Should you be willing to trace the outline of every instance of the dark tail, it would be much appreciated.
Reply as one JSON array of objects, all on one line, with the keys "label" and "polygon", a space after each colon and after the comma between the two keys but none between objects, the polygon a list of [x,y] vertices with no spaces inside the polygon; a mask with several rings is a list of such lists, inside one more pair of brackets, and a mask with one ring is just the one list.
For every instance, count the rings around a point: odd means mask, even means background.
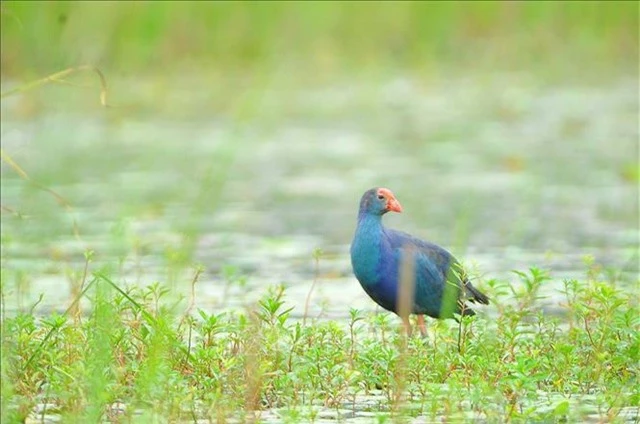
[{"label": "dark tail", "polygon": [[[477,313],[466,304],[462,301],[458,301],[458,310],[456,313],[461,316],[475,316],[476,314]],[[460,321],[457,315],[452,316],[452,317],[455,321],[459,323]]]},{"label": "dark tail", "polygon": [[467,280],[464,285],[468,295],[469,295],[469,301],[471,302],[484,304],[485,305],[489,305],[489,299],[486,295],[481,292],[476,288]]},{"label": "dark tail", "polygon": [[461,315],[464,316],[475,316],[476,314],[476,312],[467,305],[464,305],[463,309],[462,307],[461,310]]}]

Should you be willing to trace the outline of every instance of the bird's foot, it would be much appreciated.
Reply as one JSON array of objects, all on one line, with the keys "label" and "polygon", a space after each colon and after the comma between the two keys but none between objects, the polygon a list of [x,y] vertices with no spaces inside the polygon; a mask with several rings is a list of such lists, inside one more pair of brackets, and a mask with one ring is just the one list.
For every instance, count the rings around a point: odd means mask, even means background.
[{"label": "bird's foot", "polygon": [[418,327],[420,331],[421,337],[422,339],[426,339],[428,338],[425,320],[424,315],[418,315],[417,317]]}]

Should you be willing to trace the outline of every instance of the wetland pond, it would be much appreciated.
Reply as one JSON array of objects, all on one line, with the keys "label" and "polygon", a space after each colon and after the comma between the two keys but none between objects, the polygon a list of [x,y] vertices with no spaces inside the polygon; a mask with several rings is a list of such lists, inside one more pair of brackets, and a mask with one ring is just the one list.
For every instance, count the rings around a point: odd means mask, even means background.
[{"label": "wetland pond", "polygon": [[[34,181],[65,198],[71,208],[62,207],[51,194],[23,180],[7,162],[2,164],[2,207],[9,208],[2,213],[2,266],[5,315],[28,309],[42,297],[33,311],[37,314],[66,310],[72,297],[72,283],[83,270],[85,250],[95,251],[91,269],[108,268],[126,283],[144,285],[159,281],[187,300],[197,263],[205,268],[195,287],[195,306],[209,312],[246,305],[262,296],[269,286],[283,283],[293,318],[303,317],[305,300],[315,279],[309,310],[312,317],[348,322],[350,307],[372,312],[376,308],[352,275],[348,252],[361,194],[372,186],[390,187],[404,207],[404,213],[385,216],[385,224],[442,245],[469,267],[479,289],[488,278],[519,282],[511,270],[524,271],[533,266],[548,270],[552,279],[541,288],[540,307],[552,314],[562,314],[562,280],[585,277],[589,265],[599,266],[611,281],[629,291],[638,289],[638,80],[621,78],[590,85],[544,84],[521,75],[497,75],[431,83],[401,78],[375,83],[354,82],[317,89],[288,90],[270,89],[241,93],[247,98],[229,110],[209,99],[196,83],[185,80],[161,99],[167,104],[153,106],[153,84],[132,84],[125,100],[151,99],[137,110],[87,108],[68,112],[59,87],[40,96],[46,110],[29,115],[29,100],[15,96],[2,101],[2,147]],[[364,412],[341,417],[368,422]],[[490,307],[479,309],[481,314],[494,315]],[[314,249],[322,249],[317,263],[313,256]]]},{"label": "wetland pond", "polygon": [[[638,82],[624,79],[587,87],[543,86],[522,78],[503,76],[478,80],[459,80],[430,85],[399,79],[368,86],[362,84],[296,92],[261,91],[250,115],[233,123],[230,114],[194,112],[194,117],[153,118],[151,113],[112,116],[100,109],[92,113],[64,113],[64,106],[29,119],[19,117],[20,98],[3,99],[2,146],[33,180],[63,196],[74,209],[61,208],[52,195],[25,182],[4,162],[2,166],[2,205],[23,214],[2,213],[2,249],[5,284],[7,311],[31,304],[44,294],[38,310],[63,309],[71,296],[67,268],[82,269],[84,250],[95,250],[95,266],[117,263],[129,283],[165,282],[188,294],[193,269],[184,269],[188,276],[171,273],[182,265],[199,263],[206,269],[196,287],[198,307],[210,310],[219,306],[227,282],[221,271],[247,279],[242,287],[229,286],[226,300],[235,305],[272,284],[284,283],[291,306],[300,307],[317,273],[312,251],[322,249],[311,307],[333,318],[346,317],[350,306],[367,310],[373,307],[351,273],[348,252],[361,193],[374,185],[390,187],[405,207],[405,213],[385,217],[385,224],[445,246],[475,272],[481,286],[484,278],[518,279],[509,272],[535,266],[549,270],[554,281],[586,275],[583,260],[587,254],[631,288],[638,282]],[[555,284],[544,288],[549,308],[554,306]],[[186,102],[207,102],[192,95]]]}]

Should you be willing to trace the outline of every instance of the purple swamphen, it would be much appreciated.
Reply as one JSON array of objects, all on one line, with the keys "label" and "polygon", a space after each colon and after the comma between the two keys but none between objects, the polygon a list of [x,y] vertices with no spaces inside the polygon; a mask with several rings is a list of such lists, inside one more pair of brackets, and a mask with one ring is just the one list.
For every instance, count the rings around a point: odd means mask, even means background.
[{"label": "purple swamphen", "polygon": [[412,334],[408,316],[412,314],[418,314],[418,325],[422,335],[426,336],[425,315],[435,318],[455,318],[456,314],[466,316],[476,313],[465,304],[466,300],[488,305],[489,299],[471,284],[459,263],[448,251],[436,245],[416,238],[406,233],[386,228],[382,224],[382,216],[389,211],[402,212],[402,207],[391,191],[385,188],[374,188],[365,192],[360,201],[357,226],[350,250],[353,270],[356,277],[367,294],[380,306],[399,315],[402,319],[407,333]]}]

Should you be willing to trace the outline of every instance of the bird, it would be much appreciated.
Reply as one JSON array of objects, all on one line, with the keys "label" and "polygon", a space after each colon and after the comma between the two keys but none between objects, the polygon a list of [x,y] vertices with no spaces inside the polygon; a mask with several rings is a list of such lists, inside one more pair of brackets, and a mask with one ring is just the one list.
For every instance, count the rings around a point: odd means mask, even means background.
[{"label": "bird", "polygon": [[385,227],[382,222],[382,217],[388,212],[402,213],[403,208],[390,189],[380,187],[367,190],[362,196],[359,205],[356,230],[350,248],[351,263],[354,275],[370,298],[383,308],[398,315],[402,320],[408,337],[412,334],[409,316],[415,313],[421,336],[427,337],[424,315],[438,319],[444,319],[475,315],[475,311],[466,304],[467,301],[478,304],[489,305],[489,298],[471,284],[467,275],[461,265],[451,253],[436,244],[419,239],[407,233]]}]

